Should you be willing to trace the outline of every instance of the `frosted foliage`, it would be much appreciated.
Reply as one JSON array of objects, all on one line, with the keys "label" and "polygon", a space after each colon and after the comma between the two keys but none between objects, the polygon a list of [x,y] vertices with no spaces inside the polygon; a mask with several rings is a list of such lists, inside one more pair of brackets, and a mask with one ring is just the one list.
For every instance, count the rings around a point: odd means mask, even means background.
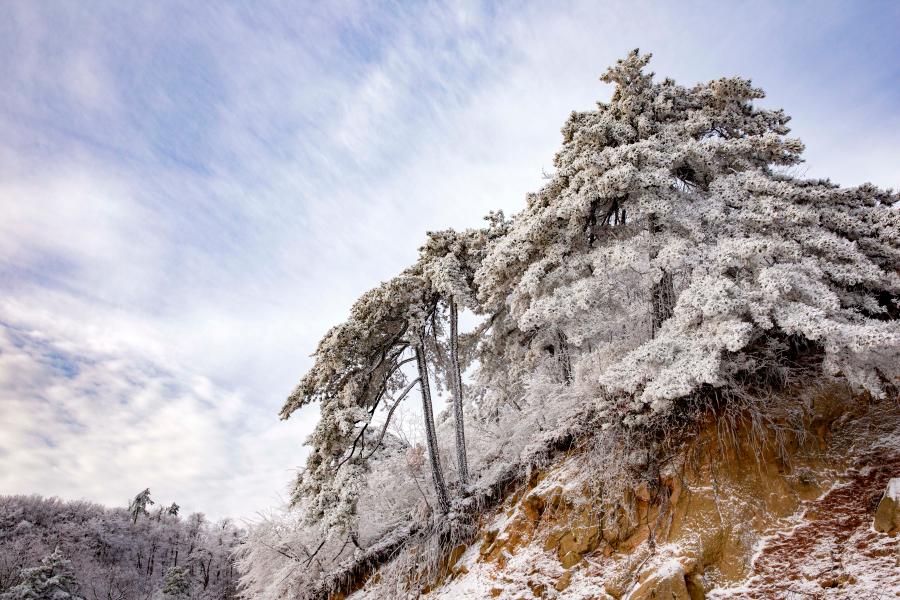
[{"label": "frosted foliage", "polygon": [[[242,532],[229,521],[210,523],[199,512],[182,519],[161,508],[134,520],[132,509],[104,507],[86,502],[64,502],[58,499],[33,496],[0,496],[0,597],[4,600],[50,598],[141,598],[157,600],[178,596],[175,591],[181,589],[184,597],[207,600],[225,600],[236,597],[237,576],[231,552],[242,542]],[[148,492],[140,496],[150,504]]]},{"label": "frosted foliage", "polygon": [[446,305],[450,302],[475,308],[476,297],[472,281],[489,243],[506,231],[502,213],[492,213],[485,228],[456,232],[451,230],[430,233],[416,265],[367,293],[355,303],[347,320],[329,331],[318,346],[313,367],[303,378],[284,406],[281,417],[286,418],[299,407],[318,401],[321,405],[321,417],[307,443],[312,450],[294,488],[294,504],[302,506],[309,522],[323,524],[333,533],[352,529],[371,452],[380,442],[374,427],[369,428],[378,408],[403,400],[392,397],[411,383],[402,365],[417,348],[421,347],[439,389],[448,385],[450,368],[447,343],[443,340]]},{"label": "frosted foliage", "polygon": [[[900,286],[900,229],[895,195],[868,185],[846,190],[825,181],[801,181],[779,173],[778,168],[800,163],[801,143],[788,137],[785,114],[753,106],[764,94],[745,80],[730,77],[685,89],[668,79],[656,84],[643,70],[650,56],[634,52],[608,71],[602,80],[618,85],[611,101],[590,112],[573,113],[563,129],[564,143],[555,160],[557,170],[543,189],[529,197],[527,209],[514,217],[510,231],[493,246],[476,275],[481,302],[505,319],[503,337],[519,336],[519,343],[490,339],[489,349],[506,355],[497,366],[525,359],[531,372],[549,357],[548,331],[561,333],[578,371],[599,381],[609,394],[633,396],[626,418],[640,422],[647,409],[657,413],[704,385],[721,386],[732,366],[742,363],[741,351],[769,336],[800,336],[825,350],[823,369],[877,395],[896,380],[900,367],[897,293]],[[673,279],[676,299],[671,316],[651,340],[651,293],[666,273]],[[508,389],[508,374],[494,367],[481,373],[486,386]]]},{"label": "frosted foliage", "polygon": [[503,236],[508,231],[508,223],[505,219],[503,212],[490,213],[485,219],[488,223],[487,227],[480,229],[470,229],[460,232],[449,230],[428,233],[426,243],[420,250],[420,258],[419,262],[431,288],[444,299],[455,301],[459,306],[479,310],[474,281],[475,273],[480,267],[488,249],[493,242]]},{"label": "frosted foliage", "polygon": [[302,405],[317,401],[321,402],[321,417],[307,443],[312,449],[305,468],[298,477],[294,497],[295,503],[302,503],[310,520],[324,521],[327,526],[343,530],[350,527],[366,466],[360,456],[365,447],[367,428],[374,411],[386,393],[396,390],[407,383],[404,371],[395,368],[403,351],[416,341],[407,334],[421,326],[425,316],[425,307],[430,299],[420,269],[411,269],[366,294],[354,304],[349,319],[329,332],[319,344],[313,368],[304,376],[282,411],[285,418]]},{"label": "frosted foliage", "polygon": [[[318,531],[304,526],[294,517],[284,512],[264,516],[249,532],[246,541],[237,549],[237,562],[241,575],[242,597],[258,600],[273,600],[285,598],[303,597],[300,592],[305,587],[310,587],[321,572],[321,561],[309,558],[316,547]],[[329,556],[333,556],[334,549],[322,548],[330,552]]]},{"label": "frosted foliage", "polygon": [[164,582],[164,586],[161,592],[164,598],[170,599],[181,598],[188,598],[190,593],[190,583],[189,572],[183,567],[172,567],[166,571]]},{"label": "frosted foliage", "polygon": [[57,548],[53,553],[43,559],[40,565],[36,567],[25,569],[21,572],[21,583],[4,593],[0,595],[0,599],[5,600],[80,600],[81,596],[76,593],[78,586],[72,572],[71,562],[64,558]]}]

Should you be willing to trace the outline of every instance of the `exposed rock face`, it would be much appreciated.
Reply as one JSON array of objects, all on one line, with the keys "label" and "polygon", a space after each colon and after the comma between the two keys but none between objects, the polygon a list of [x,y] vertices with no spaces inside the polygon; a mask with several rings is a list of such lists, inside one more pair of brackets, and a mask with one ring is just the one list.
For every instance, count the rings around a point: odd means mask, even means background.
[{"label": "exposed rock face", "polygon": [[791,593],[846,596],[884,589],[900,590],[900,539],[877,531],[896,532],[898,516],[896,494],[900,463],[900,416],[895,406],[831,395],[816,398],[805,432],[760,438],[744,423],[727,432],[711,419],[651,478],[624,491],[618,503],[601,502],[591,479],[585,454],[570,457],[549,471],[535,474],[528,486],[509,498],[501,512],[485,523],[481,542],[454,556],[461,566],[451,568],[454,574],[425,597],[446,598],[483,598],[487,589],[496,598],[612,598],[623,600],[782,597]]},{"label": "exposed rock face", "polygon": [[875,514],[874,523],[875,530],[883,533],[896,534],[900,528],[900,477],[890,479],[884,494],[881,499]]},{"label": "exposed rock face", "polygon": [[678,561],[672,560],[662,565],[641,583],[637,589],[628,596],[628,600],[691,600],[686,583],[686,575],[683,567]]}]

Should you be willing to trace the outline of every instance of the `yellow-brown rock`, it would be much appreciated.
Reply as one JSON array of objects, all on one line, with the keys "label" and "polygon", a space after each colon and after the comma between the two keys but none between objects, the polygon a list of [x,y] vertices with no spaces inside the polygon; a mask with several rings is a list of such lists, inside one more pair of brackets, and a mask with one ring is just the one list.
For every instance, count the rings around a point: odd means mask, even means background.
[{"label": "yellow-brown rock", "polygon": [[560,541],[566,533],[566,529],[558,528],[551,531],[544,543],[543,549],[548,552],[555,551],[559,546]]},{"label": "yellow-brown rock", "polygon": [[687,574],[685,578],[686,587],[691,600],[706,600],[705,588],[701,578],[697,573]]},{"label": "yellow-brown rock", "polygon": [[570,586],[572,577],[572,571],[567,569],[563,574],[557,581],[554,587],[557,591],[562,592]]},{"label": "yellow-brown rock", "polygon": [[467,546],[464,544],[460,544],[453,549],[450,554],[448,563],[451,567],[454,566],[461,556],[465,553]]},{"label": "yellow-brown rock", "polygon": [[648,486],[646,482],[643,482],[637,486],[634,491],[634,494],[637,499],[644,502],[649,502],[651,498],[651,494]]},{"label": "yellow-brown rock", "polygon": [[545,509],[546,504],[544,499],[540,495],[532,494],[525,498],[523,502],[523,510],[526,516],[531,522],[536,523],[541,517]]},{"label": "yellow-brown rock", "polygon": [[562,566],[567,569],[577,564],[581,561],[582,557],[581,553],[577,550],[579,546],[578,541],[571,531],[566,531],[560,539],[557,551],[557,555]]},{"label": "yellow-brown rock", "polygon": [[670,561],[651,574],[632,592],[628,596],[628,600],[692,600],[688,590],[685,578],[686,576],[683,568],[677,561]]},{"label": "yellow-brown rock", "polygon": [[900,478],[894,478],[889,481],[887,488],[878,505],[874,519],[874,526],[875,530],[883,533],[896,534],[900,528]]},{"label": "yellow-brown rock", "polygon": [[568,504],[564,495],[564,492],[561,486],[555,486],[549,493],[547,497],[547,507],[552,511],[558,511],[567,508]]},{"label": "yellow-brown rock", "polygon": [[484,532],[482,536],[482,543],[480,549],[480,553],[483,557],[491,553],[494,543],[500,531],[495,529]]},{"label": "yellow-brown rock", "polygon": [[547,586],[544,584],[539,582],[529,581],[528,585],[534,596],[540,598],[544,598]]}]

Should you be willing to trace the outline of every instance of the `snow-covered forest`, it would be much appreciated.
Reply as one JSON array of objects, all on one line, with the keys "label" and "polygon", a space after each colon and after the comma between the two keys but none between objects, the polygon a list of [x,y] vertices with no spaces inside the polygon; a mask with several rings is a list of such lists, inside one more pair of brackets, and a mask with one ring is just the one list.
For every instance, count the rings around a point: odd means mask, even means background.
[{"label": "snow-covered forest", "polygon": [[65,502],[58,499],[33,496],[0,496],[0,597],[4,600],[64,599],[107,600],[126,600],[176,598],[227,599],[236,597],[237,577],[232,554],[244,533],[230,521],[210,522],[200,513],[181,515],[178,504],[156,504],[147,489],[128,502],[128,507],[110,508],[87,502]]},{"label": "snow-covered forest", "polygon": [[[483,228],[429,232],[417,262],[359,298],[346,321],[334,326],[319,343],[314,364],[285,403],[281,416],[286,419],[303,406],[318,402],[322,416],[307,443],[311,454],[294,484],[291,508],[253,527],[238,554],[245,594],[253,598],[307,598],[347,589],[379,566],[383,593],[414,593],[431,584],[450,551],[473,537],[479,513],[495,505],[504,486],[539,466],[549,451],[581,440],[603,457],[600,493],[614,500],[624,485],[652,476],[665,432],[710,409],[721,415],[748,414],[767,427],[767,404],[782,391],[807,382],[839,381],[869,398],[896,396],[900,365],[900,217],[897,194],[869,185],[852,188],[798,177],[804,144],[791,137],[785,112],[762,107],[763,91],[744,78],[724,78],[686,88],[647,71],[650,56],[634,51],[608,70],[601,80],[616,87],[610,102],[570,116],[562,128],[563,143],[542,188],[528,196],[526,207],[513,217],[490,212]],[[434,415],[436,396],[447,397],[449,408]],[[407,404],[420,404],[411,423]],[[460,321],[478,324],[460,332]]]}]

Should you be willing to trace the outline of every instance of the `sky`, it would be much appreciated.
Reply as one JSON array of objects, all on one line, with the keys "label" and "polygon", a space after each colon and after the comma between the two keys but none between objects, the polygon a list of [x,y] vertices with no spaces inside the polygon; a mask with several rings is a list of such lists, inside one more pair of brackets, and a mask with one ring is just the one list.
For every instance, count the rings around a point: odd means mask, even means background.
[{"label": "sky", "polygon": [[355,297],[412,263],[428,229],[476,226],[490,209],[516,213],[551,169],[563,122],[572,110],[588,110],[612,92],[598,77],[633,47],[655,54],[650,69],[688,85],[722,76],[744,75],[769,93],[762,105],[785,109],[807,149],[799,174],[854,185],[869,181],[883,187],[900,187],[900,5],[896,2],[353,2],[76,2],[9,0],[0,23],[0,398],[0,494],[36,493],[122,506],[146,486],[160,503],[177,502],[187,511],[246,518],[279,504],[305,455],[304,440],[316,421],[316,406],[279,422],[277,410],[310,363],[318,338],[346,315]]}]

